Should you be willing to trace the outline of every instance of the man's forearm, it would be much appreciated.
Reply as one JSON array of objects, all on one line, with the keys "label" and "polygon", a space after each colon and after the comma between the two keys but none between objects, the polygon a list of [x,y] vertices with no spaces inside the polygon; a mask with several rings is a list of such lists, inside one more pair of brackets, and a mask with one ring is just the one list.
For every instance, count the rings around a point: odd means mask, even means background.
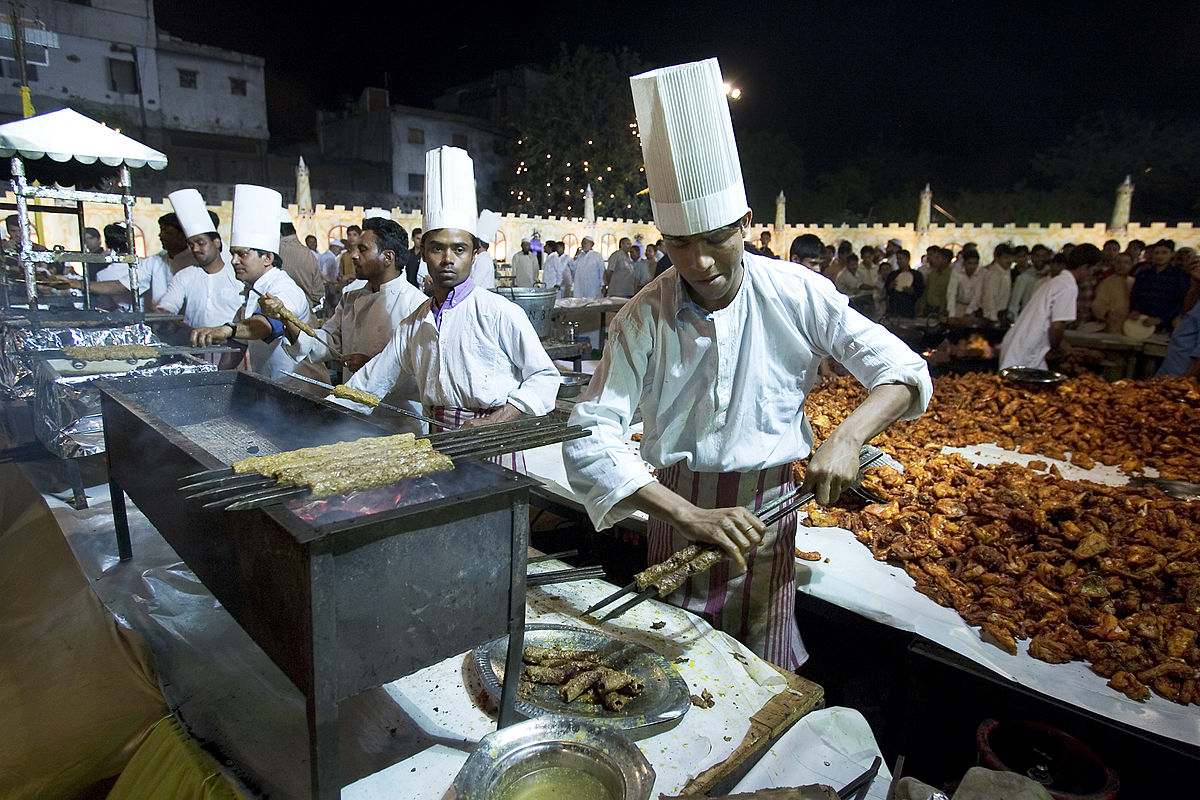
[{"label": "man's forearm", "polygon": [[1051,322],[1048,334],[1048,339],[1052,350],[1058,349],[1062,343],[1065,333],[1065,322]]}]

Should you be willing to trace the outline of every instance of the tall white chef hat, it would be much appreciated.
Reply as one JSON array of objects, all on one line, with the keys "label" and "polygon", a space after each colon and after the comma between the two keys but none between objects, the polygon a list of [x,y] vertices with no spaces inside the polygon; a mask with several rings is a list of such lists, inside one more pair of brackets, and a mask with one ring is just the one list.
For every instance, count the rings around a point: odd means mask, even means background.
[{"label": "tall white chef hat", "polygon": [[365,209],[363,217],[364,220],[373,218],[390,219],[392,218],[387,210],[377,207]]},{"label": "tall white chef hat", "polygon": [[424,232],[449,228],[465,230],[477,236],[478,218],[473,163],[466,151],[456,147],[445,146],[426,152],[425,190],[423,215]]},{"label": "tall white chef hat", "polygon": [[269,252],[278,253],[280,238],[280,225],[283,211],[282,196],[278,191],[257,185],[239,184],[235,186],[230,246],[256,249]]},{"label": "tall white chef hat", "polygon": [[630,79],[654,220],[663,234],[681,236],[711,231],[737,221],[749,211],[726,93],[717,59],[711,59],[649,71]]},{"label": "tall white chef hat", "polygon": [[193,187],[172,192],[168,196],[181,227],[186,237],[215,232],[215,227],[201,194]]}]

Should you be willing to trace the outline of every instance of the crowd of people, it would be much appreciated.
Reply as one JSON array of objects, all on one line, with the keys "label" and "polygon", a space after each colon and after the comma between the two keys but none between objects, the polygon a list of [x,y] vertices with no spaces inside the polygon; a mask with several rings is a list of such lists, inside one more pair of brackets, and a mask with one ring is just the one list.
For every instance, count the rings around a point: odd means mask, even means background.
[{"label": "crowd of people", "polygon": [[[856,252],[853,243],[824,244],[816,235],[807,234],[794,238],[787,258],[827,277],[857,310],[875,319],[937,317],[956,322],[975,320],[1010,329],[1001,348],[1001,366],[1046,366],[1046,357],[1062,356],[1063,333],[1067,327],[1137,336],[1153,331],[1171,335],[1171,351],[1163,367],[1166,375],[1200,371],[1200,309],[1200,255],[1192,247],[1178,247],[1166,238],[1148,246],[1135,238],[1124,248],[1112,238],[1099,248],[1091,244],[1065,244],[1058,253],[1043,244],[1027,245],[996,244],[985,264],[977,246],[969,243],[958,249],[931,244],[914,265],[911,253],[895,238],[880,246],[865,245]],[[770,235],[763,233],[759,251],[769,255]]]}]

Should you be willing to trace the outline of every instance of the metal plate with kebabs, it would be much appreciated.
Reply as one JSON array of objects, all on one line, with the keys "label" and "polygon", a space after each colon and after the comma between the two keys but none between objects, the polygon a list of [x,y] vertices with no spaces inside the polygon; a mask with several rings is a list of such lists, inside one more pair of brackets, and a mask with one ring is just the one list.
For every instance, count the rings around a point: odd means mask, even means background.
[{"label": "metal plate with kebabs", "polygon": [[[522,670],[516,703],[517,711],[527,717],[554,715],[577,717],[631,731],[654,726],[655,732],[682,717],[692,705],[687,684],[668,660],[644,646],[615,639],[599,632],[553,624],[531,624],[526,628]],[[508,636],[502,636],[477,647],[471,657],[486,690],[498,699],[503,685]]]}]

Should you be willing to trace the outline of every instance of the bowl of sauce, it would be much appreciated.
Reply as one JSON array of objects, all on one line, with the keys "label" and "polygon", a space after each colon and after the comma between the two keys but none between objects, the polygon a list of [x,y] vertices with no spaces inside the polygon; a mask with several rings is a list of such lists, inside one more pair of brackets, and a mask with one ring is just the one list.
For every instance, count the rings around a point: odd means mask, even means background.
[{"label": "bowl of sauce", "polygon": [[578,720],[558,717],[543,717],[522,722],[494,732],[483,738],[455,778],[454,787],[460,800],[648,800],[653,786],[655,773],[636,745],[618,730]]}]

